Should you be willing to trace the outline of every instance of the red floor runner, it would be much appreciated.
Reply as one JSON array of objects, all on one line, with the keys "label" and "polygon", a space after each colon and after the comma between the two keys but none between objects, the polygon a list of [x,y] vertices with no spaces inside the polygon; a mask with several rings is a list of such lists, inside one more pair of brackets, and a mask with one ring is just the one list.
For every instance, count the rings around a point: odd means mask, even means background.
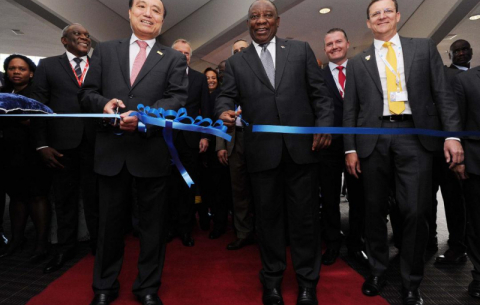
[{"label": "red floor runner", "polygon": [[[256,305],[261,304],[262,289],[258,276],[261,265],[257,246],[250,246],[237,251],[229,251],[224,248],[233,237],[231,231],[217,240],[209,240],[206,232],[195,232],[195,246],[190,248],[184,247],[177,238],[168,245],[162,285],[159,294],[165,305]],[[317,292],[320,304],[333,304],[346,305],[355,304],[384,305],[388,304],[382,297],[364,297],[361,292],[363,278],[346,264],[343,260],[339,259],[333,266],[322,266],[321,277]],[[30,301],[28,305],[53,305],[62,304],[75,305],[87,305],[93,297],[91,286],[94,257],[89,255],[82,260]],[[124,265],[120,277],[121,289],[119,297],[112,305],[133,305],[139,304],[131,292],[131,288],[137,272],[136,266],[139,244],[138,240],[129,236],[126,241]],[[289,266],[285,274],[282,287],[285,304],[292,305],[296,302],[297,287],[289,255]]]}]

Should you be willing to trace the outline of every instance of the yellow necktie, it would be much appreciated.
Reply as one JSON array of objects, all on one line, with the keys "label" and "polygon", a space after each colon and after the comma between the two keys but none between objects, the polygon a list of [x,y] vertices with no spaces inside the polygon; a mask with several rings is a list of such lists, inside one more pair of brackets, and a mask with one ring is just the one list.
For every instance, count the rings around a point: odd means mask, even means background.
[{"label": "yellow necktie", "polygon": [[[405,101],[398,101],[392,102],[390,98],[391,92],[397,92],[402,91],[401,79],[399,80],[398,87],[396,81],[396,75],[390,70],[388,66],[386,66],[387,84],[387,93],[389,104],[389,109],[391,113],[397,115],[402,113],[405,109]],[[388,49],[386,58],[388,63],[390,64],[394,71],[398,74],[397,69],[397,60],[396,55],[391,42],[385,42],[382,46]]]}]

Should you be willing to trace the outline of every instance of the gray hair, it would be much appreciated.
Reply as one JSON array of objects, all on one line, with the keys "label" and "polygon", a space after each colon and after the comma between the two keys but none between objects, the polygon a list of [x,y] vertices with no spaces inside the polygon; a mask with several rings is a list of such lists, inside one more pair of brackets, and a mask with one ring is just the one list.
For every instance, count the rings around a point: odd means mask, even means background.
[{"label": "gray hair", "polygon": [[175,40],[172,45],[172,49],[177,43],[183,43],[188,45],[190,49],[190,56],[194,55],[193,54],[193,50],[189,41],[185,39],[181,38],[180,38],[176,40]]},{"label": "gray hair", "polygon": [[237,39],[232,45],[232,56],[234,53],[234,45],[238,42],[242,41],[248,44],[247,40],[240,38],[242,39]]}]

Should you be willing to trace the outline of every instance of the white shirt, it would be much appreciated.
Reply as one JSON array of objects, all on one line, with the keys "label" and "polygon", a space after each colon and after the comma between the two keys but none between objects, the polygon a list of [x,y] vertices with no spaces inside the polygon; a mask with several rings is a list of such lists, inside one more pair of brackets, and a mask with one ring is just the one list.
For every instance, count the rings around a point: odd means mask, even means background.
[{"label": "white shirt", "polygon": [[[74,71],[75,67],[78,64],[73,60],[78,57],[77,56],[76,56],[68,51],[66,51],[66,54],[69,61]],[[84,57],[79,57],[83,60],[80,62],[80,66],[82,73],[83,73],[87,63],[88,58],[86,57],[88,56],[82,56]],[[84,81],[89,68],[90,67],[87,67],[87,69],[85,72]]]},{"label": "white shirt", "polygon": [[[272,39],[267,47],[267,49],[270,53],[271,54],[274,66],[275,69],[276,67],[276,37],[272,37],[274,38]],[[260,59],[262,48],[259,44],[254,41],[252,41],[252,42],[259,57]]]},{"label": "white shirt", "polygon": [[468,68],[463,66],[459,66],[454,64],[452,64],[460,70],[467,71],[470,69]]},{"label": "white shirt", "polygon": [[[134,61],[140,50],[140,46],[135,42],[142,39],[137,38],[135,34],[132,34],[130,41],[129,56],[129,67],[130,75],[133,68]],[[150,40],[144,40],[148,45],[147,44],[146,53],[147,58],[154,45],[156,41],[156,39],[152,39]]]},{"label": "white shirt", "polygon": [[[382,87],[384,103],[383,114],[384,116],[388,116],[392,115],[389,109],[388,97],[387,80],[386,66],[382,58],[382,57],[386,60],[388,49],[383,47],[384,41],[374,39],[374,42],[376,61],[379,72]],[[398,32],[390,41],[395,52],[397,59],[397,72],[400,74],[402,90],[407,92],[407,86],[405,76],[405,67],[404,63],[403,50]],[[405,101],[405,110],[401,114],[412,114],[411,108],[408,102],[409,101]]]},{"label": "white shirt", "polygon": [[[347,71],[346,69],[348,60],[346,60],[342,65],[338,65],[332,62],[328,62],[330,63],[328,64],[330,69],[336,85],[342,97],[345,95],[341,93],[344,91],[341,86],[339,82],[338,75],[339,77],[339,71],[337,68],[338,66],[342,66],[344,67],[343,72],[346,77]],[[345,79],[345,83],[344,86],[346,89],[346,85],[347,81]]]}]

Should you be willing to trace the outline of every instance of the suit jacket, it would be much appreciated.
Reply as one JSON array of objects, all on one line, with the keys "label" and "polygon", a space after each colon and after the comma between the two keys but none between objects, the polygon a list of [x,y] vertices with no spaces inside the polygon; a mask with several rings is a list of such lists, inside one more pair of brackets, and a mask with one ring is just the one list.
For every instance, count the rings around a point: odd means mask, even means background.
[{"label": "suit jacket", "polygon": [[228,59],[221,92],[216,102],[215,112],[217,117],[224,111],[233,110],[236,103],[242,107],[242,117],[251,124],[245,129],[245,150],[247,167],[249,172],[257,172],[277,168],[281,161],[284,145],[294,162],[298,164],[308,164],[318,162],[318,155],[312,151],[313,135],[289,135],[262,133],[252,133],[251,126],[256,125],[315,126],[333,126],[333,102],[325,85],[314,54],[309,45],[305,42],[277,38],[276,45],[275,89],[271,84],[253,44]]},{"label": "suit jacket", "polygon": [[[83,87],[79,93],[80,104],[87,112],[102,113],[105,105],[113,98],[117,98],[123,101],[126,107],[120,111],[136,111],[138,103],[155,108],[163,108],[167,110],[177,110],[185,105],[187,97],[188,79],[185,71],[187,67],[185,56],[174,50],[156,42],[149,54],[133,85],[130,85],[129,50],[130,38],[98,44],[93,54],[89,71]],[[98,131],[95,152],[95,171],[100,174],[108,176],[113,176],[119,173],[124,165],[133,176],[140,177],[159,177],[169,174],[171,163],[166,144],[159,131],[151,133],[148,137],[138,132],[117,135],[109,128]]]},{"label": "suit jacket", "polygon": [[[72,68],[68,60],[66,53],[48,58],[41,59],[34,75],[32,98],[35,99],[51,108],[56,113],[80,113],[81,109],[77,95],[80,88]],[[94,120],[77,118],[56,118],[54,119],[40,119],[32,120],[35,142],[36,147],[49,146],[59,150],[73,149],[79,146],[85,133],[89,143],[93,144],[95,140],[95,131],[96,125]],[[86,76],[85,81],[89,78],[90,70]]]},{"label": "suit jacket", "polygon": [[[428,39],[400,38],[403,51],[405,70],[406,86],[414,123],[416,128],[452,131],[459,131],[461,127],[458,106],[451,91],[447,86],[441,58],[432,40]],[[344,118],[343,122],[345,127],[363,127],[380,128],[382,124],[383,108],[383,91],[376,62],[374,44],[371,47],[349,60],[347,68],[348,81],[346,88],[344,103]],[[379,135],[344,135],[345,151],[356,150],[360,158],[368,157],[372,153]],[[425,136],[419,136],[419,140],[428,151],[433,151],[439,148],[443,142],[443,139]]]},{"label": "suit jacket", "polygon": [[[204,74],[189,68],[188,77],[188,96],[186,104],[187,115],[195,119],[199,115],[205,118],[211,117],[211,112],[208,106],[208,95],[209,95],[207,82],[206,77]],[[199,148],[199,142],[202,137],[210,138],[210,136],[194,132],[182,131],[181,133],[184,137],[187,143],[190,148]]]},{"label": "suit jacket", "polygon": [[[463,73],[458,74],[454,81],[454,89],[459,105],[462,118],[462,122],[464,130],[471,131],[479,131],[480,129],[480,67],[477,67]],[[470,138],[465,138],[463,142],[465,154],[466,171],[480,176],[480,137],[468,137]]]}]

